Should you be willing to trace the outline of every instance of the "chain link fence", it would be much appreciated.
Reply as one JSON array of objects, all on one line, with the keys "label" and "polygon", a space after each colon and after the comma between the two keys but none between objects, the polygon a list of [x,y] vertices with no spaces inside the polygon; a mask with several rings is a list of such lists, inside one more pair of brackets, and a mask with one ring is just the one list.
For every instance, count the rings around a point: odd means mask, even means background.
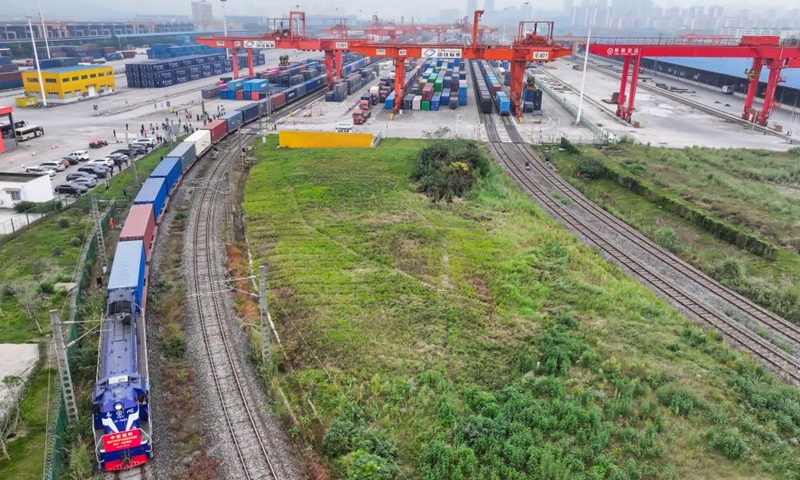
[{"label": "chain link fence", "polygon": [[[66,452],[64,447],[66,431],[68,426],[67,415],[59,382],[57,380],[55,387],[56,402],[52,410],[50,423],[47,427],[47,445],[45,453],[45,462],[42,480],[58,480],[65,465]],[[97,229],[93,228],[82,250],[80,260],[80,267],[77,271],[73,281],[77,286],[75,292],[71,297],[68,317],[61,320],[71,322],[65,339],[70,342],[80,337],[81,329],[76,320],[83,306],[84,298],[83,294],[91,284],[92,271],[98,248]],[[103,235],[107,231],[109,218],[115,214],[115,205],[113,200],[102,213],[100,223]],[[77,343],[67,349],[68,361],[72,363],[79,347]],[[78,420],[89,422],[89,418]]]}]

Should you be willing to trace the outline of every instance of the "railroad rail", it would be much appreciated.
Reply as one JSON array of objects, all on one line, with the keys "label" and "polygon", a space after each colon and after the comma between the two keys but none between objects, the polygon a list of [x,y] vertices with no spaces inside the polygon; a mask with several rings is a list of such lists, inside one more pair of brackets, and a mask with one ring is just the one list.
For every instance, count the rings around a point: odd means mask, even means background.
[{"label": "railroad rail", "polygon": [[480,122],[486,124],[490,150],[510,174],[526,192],[566,225],[597,246],[618,264],[627,270],[660,296],[693,318],[720,331],[727,341],[752,354],[770,369],[794,385],[800,385],[800,361],[797,356],[785,352],[734,319],[719,314],[677,285],[670,282],[667,276],[655,271],[598,234],[594,228],[584,222],[568,208],[530,178],[521,165],[525,163],[548,182],[564,196],[618,234],[686,277],[703,286],[706,290],[754,319],[772,332],[791,344],[797,346],[800,328],[722,286],[706,275],[660,247],[589,200],[546,166],[525,144],[510,119],[503,119],[503,124],[512,142],[501,143],[496,129],[497,125],[483,117]]},{"label": "railroad rail", "polygon": [[[235,157],[241,153],[239,148],[259,134],[260,127],[256,124],[249,127],[240,127],[240,133],[233,133],[219,145],[226,152],[219,160],[215,160],[205,178],[197,187],[201,189],[200,197],[194,204],[192,240],[194,247],[193,263],[194,273],[188,294],[195,302],[206,355],[209,362],[213,384],[218,396],[228,434],[245,478],[250,479],[279,479],[272,456],[271,445],[260,422],[258,408],[249,397],[245,386],[243,368],[236,358],[237,352],[230,337],[226,304],[222,297],[227,294],[217,292],[220,279],[226,277],[219,251],[214,248],[216,232],[215,228],[220,218],[216,211],[221,194],[220,187]],[[298,104],[284,110],[277,117],[287,116],[291,111],[323,98],[325,93],[312,95]]]},{"label": "railroad rail", "polygon": [[256,412],[246,392],[243,378],[227,326],[226,306],[220,294],[213,291],[219,280],[224,276],[220,270],[221,259],[215,248],[216,209],[220,192],[218,188],[233,162],[233,158],[239,154],[238,149],[229,149],[223,157],[215,162],[202,185],[200,197],[196,204],[192,237],[195,250],[193,259],[194,271],[191,293],[196,304],[199,323],[215,389],[218,393],[224,421],[246,479],[264,478],[265,474],[274,479],[278,480]]}]

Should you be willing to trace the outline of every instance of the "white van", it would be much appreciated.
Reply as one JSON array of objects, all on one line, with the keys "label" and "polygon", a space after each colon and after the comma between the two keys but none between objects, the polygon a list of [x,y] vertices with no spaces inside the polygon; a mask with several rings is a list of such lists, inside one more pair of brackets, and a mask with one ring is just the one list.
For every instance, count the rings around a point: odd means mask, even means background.
[{"label": "white van", "polygon": [[89,152],[86,150],[78,150],[70,153],[66,156],[77,158],[81,161],[87,161],[90,159]]}]

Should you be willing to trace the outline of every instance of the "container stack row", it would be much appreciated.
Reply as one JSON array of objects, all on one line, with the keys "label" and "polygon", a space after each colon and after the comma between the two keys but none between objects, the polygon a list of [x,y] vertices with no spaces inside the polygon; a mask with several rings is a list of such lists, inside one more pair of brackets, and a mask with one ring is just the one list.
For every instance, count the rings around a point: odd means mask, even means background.
[{"label": "container stack row", "polygon": [[[103,59],[108,60],[116,60],[118,55],[116,47],[101,47],[92,43],[80,45],[51,45],[48,52],[46,47],[38,47],[37,52],[41,63],[42,61],[50,59],[75,58],[76,62],[85,63],[91,63],[95,60]],[[57,66],[72,66],[70,65],[54,65]]]},{"label": "container stack row", "polygon": [[[460,106],[466,106],[468,102],[468,85],[466,77],[466,70],[460,59],[427,59],[416,74],[412,76],[410,85],[406,88],[402,104],[404,110],[438,111],[443,108],[456,109]],[[387,100],[384,108],[392,108],[394,98],[391,103]]]},{"label": "container stack row", "polygon": [[[174,58],[170,60],[152,60],[143,62],[126,64],[126,75],[129,88],[160,88],[219,75],[232,71],[232,60],[226,60],[224,54],[182,57]],[[263,54],[254,55],[253,61],[255,65],[262,65],[266,62]],[[247,62],[246,56],[238,56],[239,68],[246,68]]]},{"label": "container stack row", "polygon": [[22,77],[18,66],[12,63],[12,60],[10,56],[0,56],[0,90],[19,88],[23,87]]},{"label": "container stack row", "polygon": [[331,91],[326,94],[325,100],[329,102],[343,102],[347,96],[355,94],[365,85],[373,80],[378,74],[380,70],[379,65],[373,65],[373,60],[369,57],[354,60],[350,63],[345,63],[343,58],[344,67],[342,68],[343,77],[335,82]]},{"label": "container stack row", "polygon": [[147,50],[148,58],[152,60],[162,59],[171,59],[181,57],[220,54],[225,54],[225,48],[215,48],[200,44],[190,44],[186,45],[170,44],[156,44]]}]

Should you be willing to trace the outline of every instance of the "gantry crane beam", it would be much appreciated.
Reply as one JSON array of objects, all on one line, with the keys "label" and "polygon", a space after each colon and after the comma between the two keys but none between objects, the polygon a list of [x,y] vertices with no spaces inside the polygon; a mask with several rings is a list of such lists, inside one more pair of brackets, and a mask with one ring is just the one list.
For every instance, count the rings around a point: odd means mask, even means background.
[{"label": "gantry crane beam", "polygon": [[[786,80],[780,74],[783,68],[800,68],[800,46],[792,45],[782,45],[779,36],[745,36],[740,39],[725,39],[714,37],[648,38],[635,41],[631,39],[596,39],[589,47],[590,53],[597,55],[623,58],[623,67],[616,115],[630,122],[632,117],[640,63],[643,57],[696,57],[749,58],[753,60],[752,66],[747,73],[749,83],[743,111],[742,118],[755,121],[762,125],[767,125],[771,111],[779,106],[775,102],[775,93],[779,83]],[[760,112],[753,109],[754,100],[758,89],[760,74],[764,67],[770,69],[764,96],[764,106]],[[632,64],[633,71],[629,94],[626,98],[628,74]]]},{"label": "gantry crane beam", "polygon": [[[305,36],[304,17],[303,12],[291,12],[289,28],[258,37],[227,36],[198,37],[197,42],[208,46],[231,48],[235,54],[240,47],[248,50],[248,63],[251,77],[253,73],[251,57],[252,49],[288,49],[318,51],[325,51],[328,88],[332,87],[334,78],[339,76],[342,68],[341,55],[344,50],[379,58],[393,58],[395,67],[395,96],[394,113],[398,112],[402,105],[405,73],[404,64],[406,59],[421,58],[434,58],[453,59],[457,58],[502,61],[510,61],[510,99],[515,115],[521,116],[521,104],[525,70],[528,62],[547,62],[572,54],[572,50],[553,41],[553,22],[520,22],[517,37],[511,46],[478,44],[479,20],[484,11],[478,9],[474,15],[474,22],[472,26],[472,44],[468,46],[407,44],[379,44],[367,39],[333,39],[309,38]],[[303,22],[302,32],[292,20],[296,16]],[[234,79],[239,77],[238,67],[234,61]]]}]

